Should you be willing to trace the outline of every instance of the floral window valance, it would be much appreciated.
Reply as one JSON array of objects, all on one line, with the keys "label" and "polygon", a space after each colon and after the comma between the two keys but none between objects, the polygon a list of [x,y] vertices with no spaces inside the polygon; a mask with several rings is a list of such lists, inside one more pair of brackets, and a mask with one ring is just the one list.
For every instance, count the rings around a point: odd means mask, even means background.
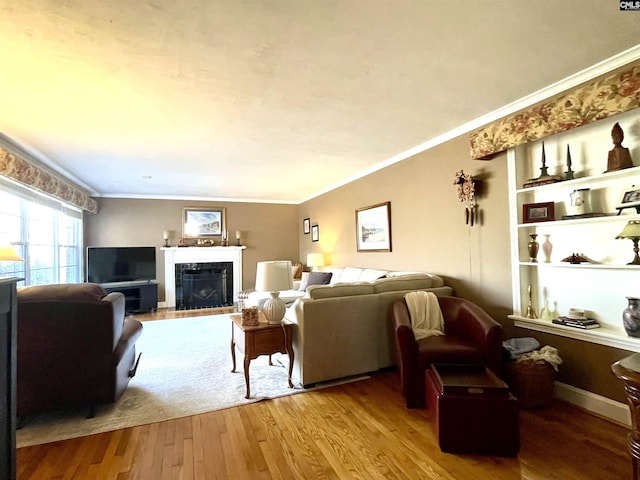
[{"label": "floral window valance", "polygon": [[488,159],[496,154],[515,146],[539,139],[640,107],[640,64],[620,73],[616,73],[589,85],[581,87],[569,94],[502,119],[472,133],[470,137],[472,159]]},{"label": "floral window valance", "polygon": [[96,200],[90,197],[88,193],[40,168],[24,159],[17,156],[0,147],[0,175],[10,179],[46,194],[66,203],[71,204],[85,211],[95,214],[98,212],[98,205]]}]

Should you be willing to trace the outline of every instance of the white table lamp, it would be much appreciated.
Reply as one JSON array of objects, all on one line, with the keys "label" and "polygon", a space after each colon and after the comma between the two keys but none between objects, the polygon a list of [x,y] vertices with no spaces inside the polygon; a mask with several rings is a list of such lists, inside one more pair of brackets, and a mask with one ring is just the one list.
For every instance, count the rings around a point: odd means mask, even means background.
[{"label": "white table lamp", "polygon": [[325,265],[324,259],[324,255],[321,253],[311,253],[307,254],[307,266],[314,270],[315,267],[320,267]]},{"label": "white table lamp", "polygon": [[262,306],[262,310],[269,324],[277,324],[281,322],[284,316],[286,310],[286,306],[283,300],[279,296],[279,292],[285,290],[293,289],[292,265],[290,261],[266,261],[257,263],[256,280],[255,291],[270,292],[271,298],[267,299]]}]

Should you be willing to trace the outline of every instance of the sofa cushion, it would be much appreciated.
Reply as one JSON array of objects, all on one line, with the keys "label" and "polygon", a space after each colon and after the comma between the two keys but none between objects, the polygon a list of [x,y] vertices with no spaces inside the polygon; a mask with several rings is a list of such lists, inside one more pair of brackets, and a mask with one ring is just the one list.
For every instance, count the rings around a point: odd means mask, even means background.
[{"label": "sofa cushion", "polygon": [[332,276],[332,272],[303,272],[299,290],[304,291],[311,285],[325,285],[330,283]]},{"label": "sofa cushion", "polygon": [[301,279],[303,269],[303,265],[299,262],[294,262],[296,263],[292,263],[292,276],[294,280],[298,280]]},{"label": "sofa cushion", "polygon": [[341,283],[330,285],[318,285],[310,286],[307,291],[308,296],[313,299],[317,299],[349,296],[370,294],[374,293],[373,285],[368,282],[357,282],[353,283]]},{"label": "sofa cushion", "polygon": [[412,274],[388,278],[379,279],[373,282],[374,292],[378,293],[401,290],[417,290],[435,287],[432,276],[423,273],[421,274]]},{"label": "sofa cushion", "polygon": [[376,280],[385,276],[389,272],[385,270],[373,269],[363,269],[358,279],[360,281],[372,282]]},{"label": "sofa cushion", "polygon": [[359,278],[364,270],[360,268],[349,267],[345,267],[342,272],[340,276],[339,283],[352,283],[363,279]]}]

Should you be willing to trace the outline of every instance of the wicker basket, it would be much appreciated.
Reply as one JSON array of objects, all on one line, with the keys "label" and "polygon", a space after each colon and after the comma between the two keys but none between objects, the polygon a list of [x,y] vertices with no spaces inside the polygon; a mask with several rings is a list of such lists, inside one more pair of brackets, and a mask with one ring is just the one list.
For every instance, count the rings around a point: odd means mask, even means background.
[{"label": "wicker basket", "polygon": [[548,362],[540,360],[537,361],[529,360],[518,362],[510,362],[507,367],[507,375],[508,383],[514,395],[518,398],[520,407],[526,409],[551,407],[553,396],[554,383],[556,376],[556,371]]}]

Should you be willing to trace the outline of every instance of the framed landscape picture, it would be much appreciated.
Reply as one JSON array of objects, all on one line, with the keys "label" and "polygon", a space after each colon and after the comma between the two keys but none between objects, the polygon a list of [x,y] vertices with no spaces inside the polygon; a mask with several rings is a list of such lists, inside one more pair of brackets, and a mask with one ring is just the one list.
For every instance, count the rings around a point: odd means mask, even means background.
[{"label": "framed landscape picture", "polygon": [[376,252],[391,252],[392,247],[391,240],[391,219],[390,202],[383,203],[362,208],[356,210],[356,226],[357,252],[363,252],[367,251]]},{"label": "framed landscape picture", "polygon": [[183,238],[200,239],[210,239],[216,237],[222,237],[223,233],[226,229],[226,209],[219,207],[208,208],[195,207],[193,208],[183,208]]}]

